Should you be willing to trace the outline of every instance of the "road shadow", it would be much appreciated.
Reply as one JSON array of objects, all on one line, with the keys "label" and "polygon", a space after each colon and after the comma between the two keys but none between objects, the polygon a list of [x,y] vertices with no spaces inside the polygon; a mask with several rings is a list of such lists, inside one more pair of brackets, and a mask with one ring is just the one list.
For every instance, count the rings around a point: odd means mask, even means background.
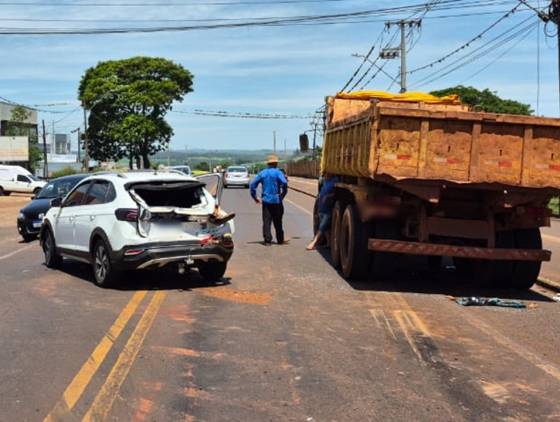
[{"label": "road shadow", "polygon": [[[429,269],[426,257],[402,255],[398,257],[398,262],[393,271],[380,277],[375,277],[375,273],[365,280],[346,280],[340,273],[340,277],[354,289],[362,291],[397,292],[402,293],[435,294],[457,297],[496,297],[504,299],[527,301],[553,302],[552,299],[532,289],[528,290],[491,286],[482,284],[471,276],[462,275],[457,272],[450,258],[444,258],[440,269]],[[331,266],[330,250],[326,248],[321,248],[317,250],[327,264]]]},{"label": "road shadow", "polygon": [[[106,289],[111,290],[129,291],[146,290],[165,290],[188,291],[204,288],[208,288],[226,286],[231,284],[231,278],[225,277],[212,282],[204,280],[196,270],[187,271],[183,274],[180,274],[171,267],[167,268],[165,267],[160,269],[137,271],[129,271],[122,273],[118,282]],[[84,263],[65,258],[63,265],[58,270],[78,279],[94,284],[94,277],[90,266]]]}]

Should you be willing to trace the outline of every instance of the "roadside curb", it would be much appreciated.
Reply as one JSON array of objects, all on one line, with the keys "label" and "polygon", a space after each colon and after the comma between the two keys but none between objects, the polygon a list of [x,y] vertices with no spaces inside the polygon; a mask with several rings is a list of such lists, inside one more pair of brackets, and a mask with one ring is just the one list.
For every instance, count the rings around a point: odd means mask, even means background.
[{"label": "roadside curb", "polygon": [[300,193],[304,194],[313,198],[316,198],[317,196],[301,189],[299,189],[289,185],[289,190],[293,190]]},{"label": "roadside curb", "polygon": [[547,278],[539,277],[536,283],[537,284],[542,287],[552,290],[558,293],[560,293],[560,282],[558,282],[551,280]]}]

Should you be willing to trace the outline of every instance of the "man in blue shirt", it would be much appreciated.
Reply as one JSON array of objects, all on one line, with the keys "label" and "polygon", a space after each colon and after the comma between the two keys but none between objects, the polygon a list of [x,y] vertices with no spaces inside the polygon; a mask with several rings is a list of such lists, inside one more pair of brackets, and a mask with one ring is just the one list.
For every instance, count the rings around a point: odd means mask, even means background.
[{"label": "man in blue shirt", "polygon": [[[278,244],[285,244],[284,234],[282,226],[283,208],[282,201],[286,195],[288,187],[286,178],[282,172],[277,168],[278,160],[277,156],[271,155],[267,161],[267,168],[258,173],[258,174],[252,182],[250,186],[250,193],[253,199],[257,204],[262,202],[263,233],[264,244],[268,246],[272,243],[271,223],[274,224],[275,231]],[[261,201],[257,197],[257,188],[259,184],[262,184]]]}]

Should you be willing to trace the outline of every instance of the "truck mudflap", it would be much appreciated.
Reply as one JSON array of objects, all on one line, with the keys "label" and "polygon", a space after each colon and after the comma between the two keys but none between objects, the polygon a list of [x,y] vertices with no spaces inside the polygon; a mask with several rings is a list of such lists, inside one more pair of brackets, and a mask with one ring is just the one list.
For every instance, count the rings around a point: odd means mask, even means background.
[{"label": "truck mudflap", "polygon": [[368,242],[368,248],[372,251],[397,253],[402,254],[420,255],[443,256],[466,258],[490,260],[536,261],[550,261],[551,257],[551,252],[547,250],[537,249],[515,249],[493,248],[439,244],[404,241],[379,239],[371,238]]}]

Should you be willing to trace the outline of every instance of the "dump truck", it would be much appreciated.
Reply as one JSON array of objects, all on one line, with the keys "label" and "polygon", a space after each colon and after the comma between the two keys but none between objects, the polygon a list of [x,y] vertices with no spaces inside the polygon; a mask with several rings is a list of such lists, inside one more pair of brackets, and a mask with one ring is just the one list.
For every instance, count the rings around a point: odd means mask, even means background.
[{"label": "dump truck", "polygon": [[441,266],[442,257],[452,257],[457,271],[472,274],[473,278],[487,283],[524,289],[531,287],[538,278],[542,262],[551,260],[551,252],[542,248],[540,227],[549,226],[551,214],[547,206],[551,198],[560,194],[560,119],[503,114],[474,111],[453,96],[442,98],[417,93],[394,95],[376,92],[359,92],[326,98],[325,134],[321,165],[322,173],[337,176],[330,234],[331,261],[347,279],[378,278],[388,262],[397,260],[404,254],[426,256],[430,266]]}]

